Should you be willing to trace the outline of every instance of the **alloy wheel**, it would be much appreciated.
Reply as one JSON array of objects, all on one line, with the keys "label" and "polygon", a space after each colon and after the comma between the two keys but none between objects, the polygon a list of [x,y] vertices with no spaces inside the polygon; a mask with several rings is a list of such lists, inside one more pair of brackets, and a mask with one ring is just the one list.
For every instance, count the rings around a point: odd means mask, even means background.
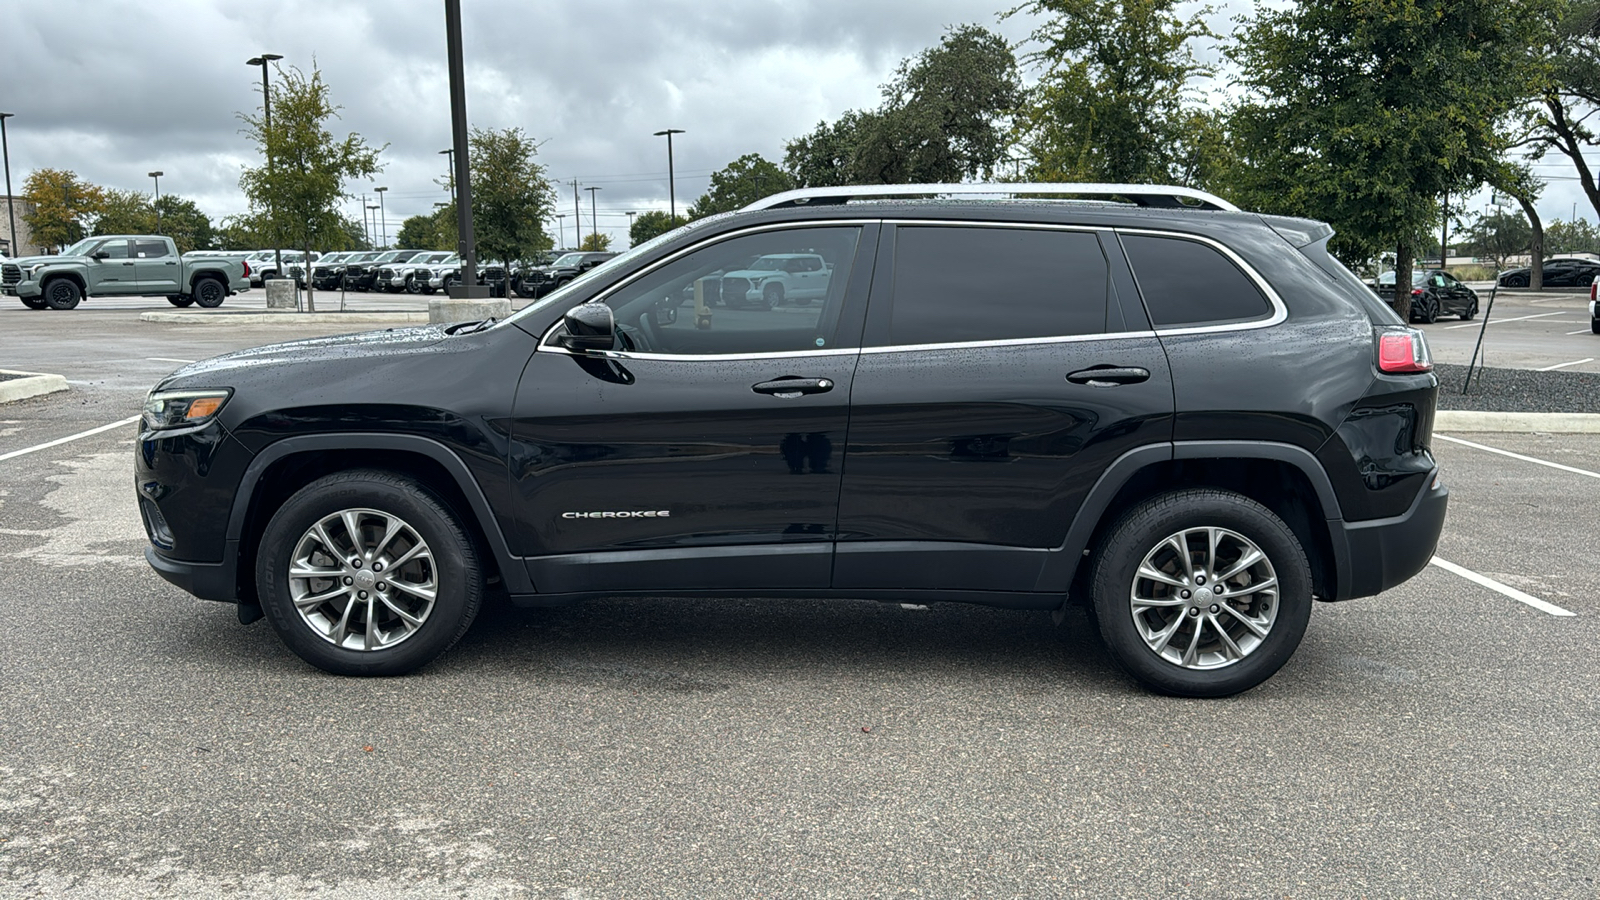
[{"label": "alloy wheel", "polygon": [[432,550],[413,526],[392,514],[364,507],[331,513],[311,526],[297,542],[289,563],[288,582],[291,600],[302,621],[318,636],[343,649],[365,651],[394,647],[417,633],[434,608],[438,592],[438,573]]},{"label": "alloy wheel", "polygon": [[1149,649],[1170,663],[1192,670],[1216,669],[1235,664],[1259,648],[1270,634],[1278,612],[1278,579],[1269,558],[1253,541],[1234,531],[1218,527],[1201,527],[1182,530],[1163,539],[1144,558],[1136,570],[1129,596],[1130,610],[1137,631]]}]

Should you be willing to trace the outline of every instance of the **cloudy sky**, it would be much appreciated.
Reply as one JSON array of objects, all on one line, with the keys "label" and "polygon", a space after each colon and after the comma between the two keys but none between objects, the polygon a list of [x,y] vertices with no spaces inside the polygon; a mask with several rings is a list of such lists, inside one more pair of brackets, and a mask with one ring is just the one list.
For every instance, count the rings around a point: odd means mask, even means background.
[{"label": "cloudy sky", "polygon": [[[690,0],[463,0],[468,112],[474,127],[520,126],[542,143],[539,158],[563,185],[559,207],[568,243],[572,243],[572,179],[597,188],[600,229],[622,237],[628,212],[667,208],[666,146],[653,132],[669,127],[687,130],[674,141],[679,210],[707,189],[710,173],[749,151],[780,161],[784,142],[849,109],[874,105],[898,61],[936,43],[947,27],[972,21],[1021,42],[1036,24],[1025,17],[998,19],[1008,0]],[[67,168],[96,184],[150,190],[149,170],[162,170],[161,189],[193,198],[214,220],[244,209],[239,167],[255,161],[236,114],[260,105],[259,70],[244,61],[262,52],[283,54],[285,64],[320,68],[343,114],[336,132],[355,130],[386,149],[384,171],[374,182],[350,186],[356,193],[387,185],[385,212],[391,239],[404,217],[427,211],[447,194],[434,182],[444,174],[451,129],[441,0],[231,2],[227,0],[1,0],[6,48],[0,52],[0,109],[17,114],[8,124],[14,189],[34,167]],[[1541,207],[1545,219],[1568,218],[1581,195],[1575,181],[1554,180]],[[1218,3],[1212,28],[1229,31],[1232,12],[1248,2]],[[1570,176],[1571,168],[1553,165],[1539,170],[1547,176]],[[584,227],[590,226],[590,195],[582,193]]]}]

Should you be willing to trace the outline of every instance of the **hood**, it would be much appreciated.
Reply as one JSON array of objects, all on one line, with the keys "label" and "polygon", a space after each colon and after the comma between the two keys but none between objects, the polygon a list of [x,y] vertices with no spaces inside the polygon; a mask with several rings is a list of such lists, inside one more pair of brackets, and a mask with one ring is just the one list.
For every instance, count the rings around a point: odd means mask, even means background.
[{"label": "hood", "polygon": [[403,361],[406,357],[430,352],[445,340],[446,336],[441,326],[427,325],[280,343],[235,352],[200,361],[180,368],[156,387],[162,390],[192,387],[234,387],[237,378],[253,379],[273,368],[290,366],[303,369],[309,374],[321,363],[331,364],[365,359],[373,365]]},{"label": "hood", "polygon": [[66,262],[79,263],[86,263],[90,261],[88,257],[78,256],[43,255],[0,259],[0,264],[15,264],[24,268],[41,263],[62,263]]},{"label": "hood", "polygon": [[783,274],[782,270],[774,269],[741,269],[725,273],[723,277],[728,278],[736,277],[749,278],[754,276],[767,277],[777,276]]}]

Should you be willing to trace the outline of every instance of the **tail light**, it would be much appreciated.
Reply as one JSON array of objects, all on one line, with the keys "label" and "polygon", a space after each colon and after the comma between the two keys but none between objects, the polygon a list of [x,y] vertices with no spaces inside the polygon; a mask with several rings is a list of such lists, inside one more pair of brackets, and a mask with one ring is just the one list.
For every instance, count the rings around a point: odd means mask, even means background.
[{"label": "tail light", "polygon": [[242,263],[243,267],[243,273],[244,277],[248,277],[250,274],[250,267],[247,261]]},{"label": "tail light", "polygon": [[1424,292],[1421,288],[1411,290],[1411,295],[1414,299],[1422,296]]},{"label": "tail light", "polygon": [[1600,299],[1600,281],[1595,282],[1591,282],[1590,289],[1590,300],[1593,302]]},{"label": "tail light", "polygon": [[1381,372],[1392,374],[1408,374],[1430,372],[1433,366],[1424,335],[1420,330],[1409,328],[1397,328],[1380,332],[1378,336],[1378,367]]}]

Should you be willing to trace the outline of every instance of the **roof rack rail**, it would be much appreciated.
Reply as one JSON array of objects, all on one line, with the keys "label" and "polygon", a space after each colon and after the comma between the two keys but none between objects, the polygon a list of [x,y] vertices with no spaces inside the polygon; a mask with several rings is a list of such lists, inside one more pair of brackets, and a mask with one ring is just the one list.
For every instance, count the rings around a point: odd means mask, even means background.
[{"label": "roof rack rail", "polygon": [[743,208],[749,211],[801,206],[840,205],[852,199],[911,197],[932,195],[955,196],[1051,196],[1072,195],[1124,200],[1140,207],[1237,211],[1239,207],[1213,194],[1180,186],[1088,183],[979,183],[975,184],[916,184],[864,185],[806,188],[779,193],[762,199]]}]

